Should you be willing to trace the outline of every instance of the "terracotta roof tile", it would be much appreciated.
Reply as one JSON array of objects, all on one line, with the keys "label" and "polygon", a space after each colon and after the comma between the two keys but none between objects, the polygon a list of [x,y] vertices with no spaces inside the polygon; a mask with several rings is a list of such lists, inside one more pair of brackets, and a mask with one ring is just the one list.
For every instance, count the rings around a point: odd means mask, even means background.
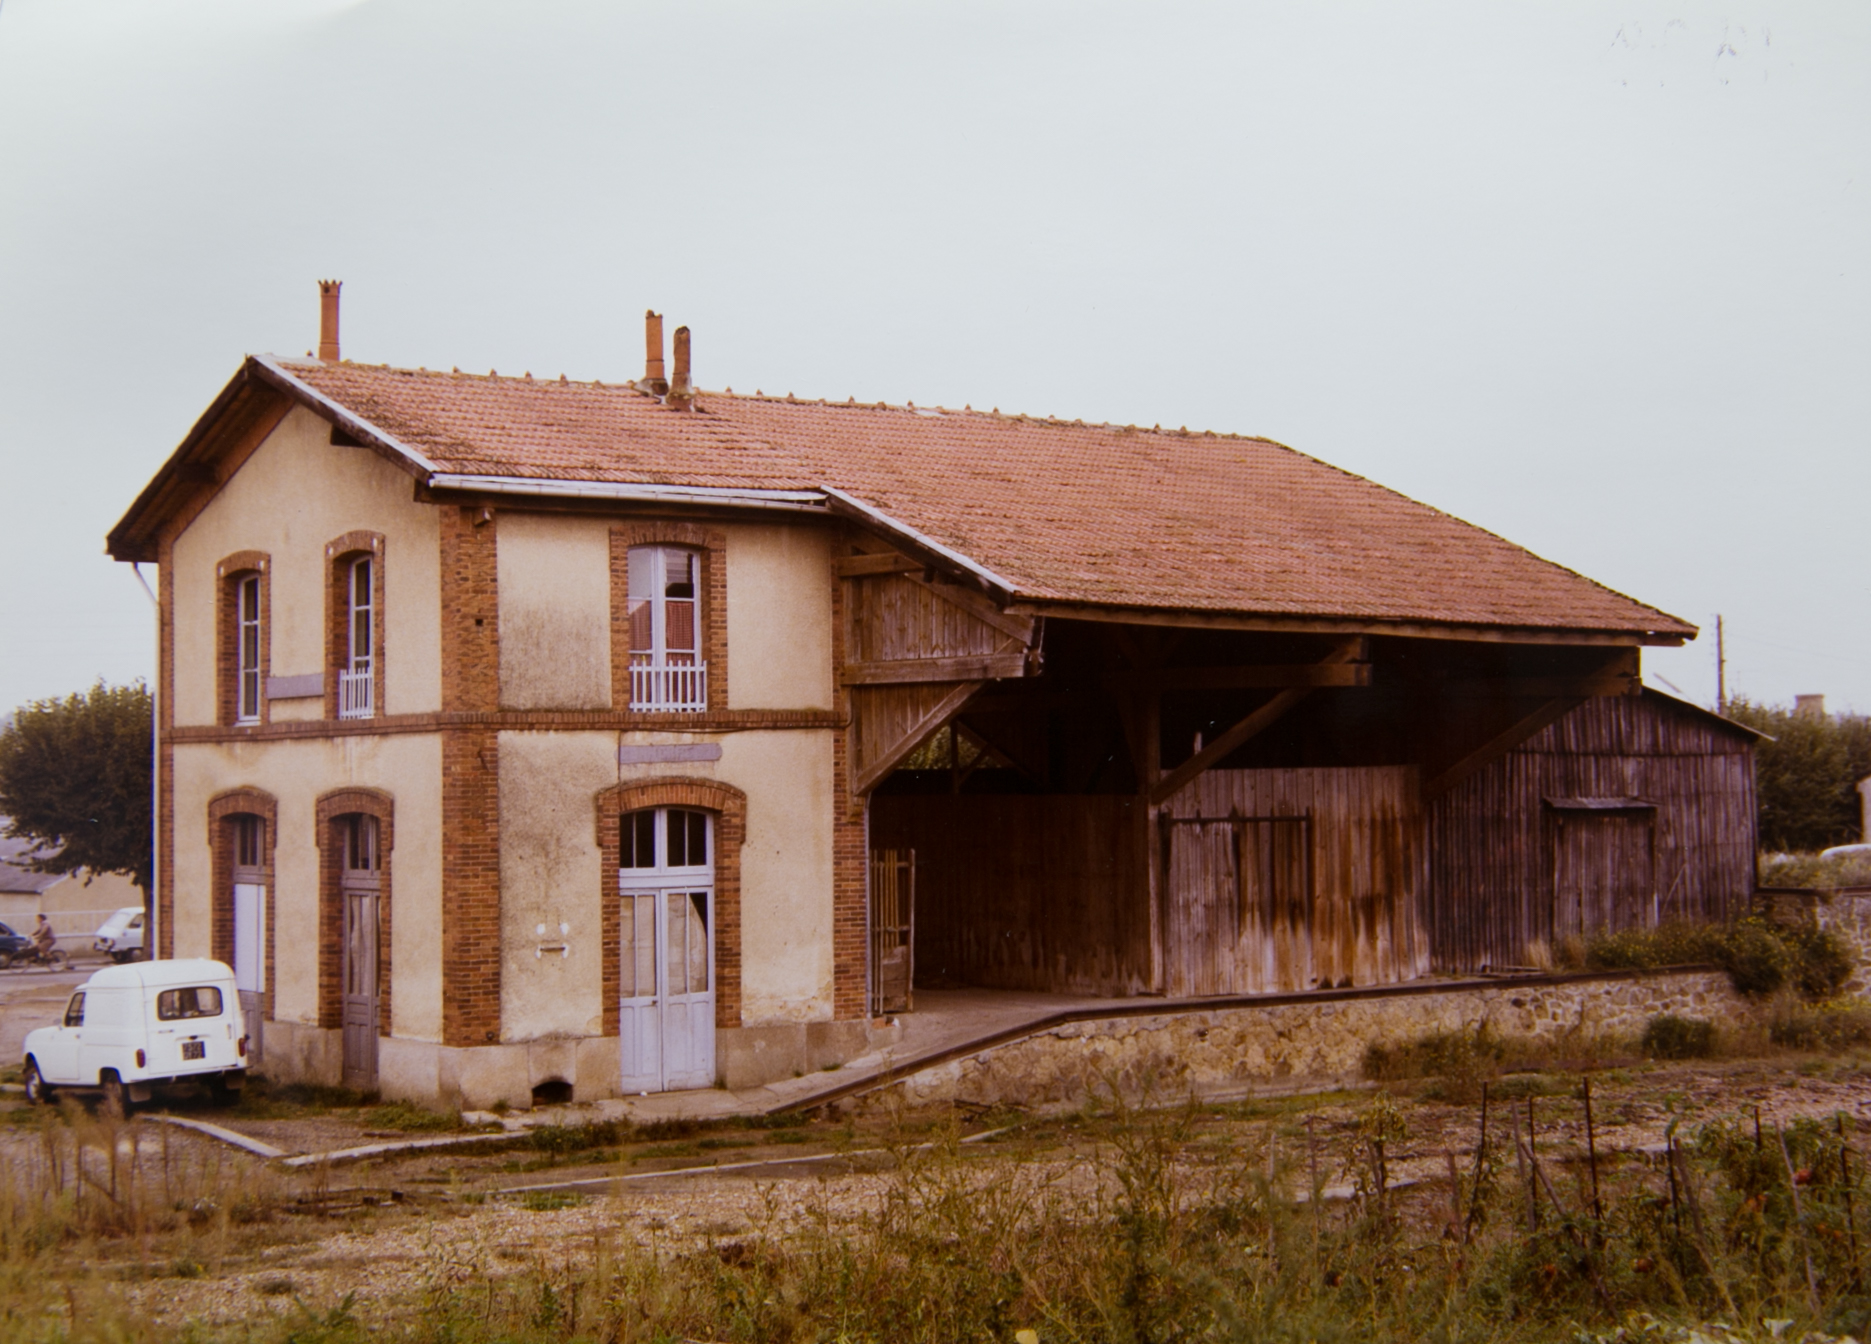
[{"label": "terracotta roof tile", "polygon": [[281,360],[290,374],[433,460],[442,471],[558,480],[778,489],[836,487],[996,572],[1033,600],[1199,611],[1692,636],[1693,627],[1433,508],[1267,439],[1046,420],[992,413],[702,393],[692,414],[674,410],[632,387]]}]

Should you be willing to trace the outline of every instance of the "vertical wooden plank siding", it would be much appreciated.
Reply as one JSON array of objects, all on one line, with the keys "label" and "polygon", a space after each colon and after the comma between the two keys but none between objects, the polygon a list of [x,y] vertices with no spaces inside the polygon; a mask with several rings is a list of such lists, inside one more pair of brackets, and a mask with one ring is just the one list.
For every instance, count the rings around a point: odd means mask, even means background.
[{"label": "vertical wooden plank siding", "polygon": [[[1556,827],[1547,798],[1638,798],[1656,805],[1651,853],[1656,919],[1722,919],[1743,911],[1753,888],[1755,837],[1755,788],[1751,738],[1651,696],[1594,698],[1437,799],[1427,809],[1428,875],[1424,903],[1434,970],[1459,972],[1527,963],[1529,943],[1554,940]],[[1605,831],[1603,845],[1636,843],[1626,836]],[[1627,861],[1607,853],[1590,861],[1621,865]]]},{"label": "vertical wooden plank siding", "polygon": [[1136,994],[1150,989],[1149,933],[1142,828],[1133,823],[1134,797],[1111,795],[878,795],[872,801],[871,836],[876,848],[916,851],[915,967],[920,980],[999,988],[1110,995]]},{"label": "vertical wooden plank siding", "polygon": [[1164,812],[1169,851],[1165,945],[1167,989],[1172,996],[1291,991],[1329,985],[1390,983],[1414,978],[1427,970],[1430,956],[1416,906],[1422,867],[1415,773],[1412,767],[1209,771],[1176,796]]}]

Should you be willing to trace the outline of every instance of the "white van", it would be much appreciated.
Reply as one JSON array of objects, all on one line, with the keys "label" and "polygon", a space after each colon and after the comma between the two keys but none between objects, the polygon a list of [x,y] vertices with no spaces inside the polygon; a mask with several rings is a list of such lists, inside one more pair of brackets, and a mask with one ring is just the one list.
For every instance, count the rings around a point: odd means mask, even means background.
[{"label": "white van", "polygon": [[115,963],[122,963],[141,959],[144,942],[144,910],[142,906],[130,906],[117,909],[95,933],[93,950],[108,954]]},{"label": "white van", "polygon": [[132,1102],[148,1101],[157,1089],[195,1091],[205,1087],[219,1098],[239,1089],[244,1081],[248,1045],[232,968],[205,958],[123,964],[99,970],[73,993],[60,1024],[31,1031],[24,1041],[23,1081],[29,1103],[43,1103],[62,1089],[97,1091],[119,1112]]}]

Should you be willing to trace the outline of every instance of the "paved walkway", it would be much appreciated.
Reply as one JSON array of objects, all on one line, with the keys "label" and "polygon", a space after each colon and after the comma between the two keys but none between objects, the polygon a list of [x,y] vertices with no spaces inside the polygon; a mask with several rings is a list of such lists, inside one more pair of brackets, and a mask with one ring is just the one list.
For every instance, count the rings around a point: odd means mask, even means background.
[{"label": "paved walkway", "polygon": [[[552,1124],[574,1124],[603,1119],[626,1119],[640,1123],[679,1119],[717,1119],[782,1112],[821,1103],[830,1094],[844,1095],[921,1060],[933,1060],[957,1049],[1027,1027],[1065,1011],[1111,1006],[1116,1000],[1016,991],[958,989],[915,992],[916,1011],[897,1017],[898,1039],[835,1070],[778,1081],[763,1087],[731,1091],[720,1088],[670,1092],[531,1111],[503,1117],[477,1111],[464,1118],[483,1122],[497,1120],[514,1130]],[[1157,999],[1129,999],[1139,1013],[1152,1011]]]}]

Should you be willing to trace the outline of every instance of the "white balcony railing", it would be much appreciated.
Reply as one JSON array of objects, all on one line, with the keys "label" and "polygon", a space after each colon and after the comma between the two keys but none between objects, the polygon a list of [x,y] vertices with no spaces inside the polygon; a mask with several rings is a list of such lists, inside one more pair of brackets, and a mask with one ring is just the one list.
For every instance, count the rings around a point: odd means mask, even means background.
[{"label": "white balcony railing", "polygon": [[372,659],[353,659],[350,670],[341,670],[338,675],[338,708],[340,719],[366,719],[374,716],[374,704]]},{"label": "white balcony railing", "polygon": [[699,712],[707,709],[706,663],[678,664],[645,664],[631,665],[631,708],[635,710],[656,711]]}]

